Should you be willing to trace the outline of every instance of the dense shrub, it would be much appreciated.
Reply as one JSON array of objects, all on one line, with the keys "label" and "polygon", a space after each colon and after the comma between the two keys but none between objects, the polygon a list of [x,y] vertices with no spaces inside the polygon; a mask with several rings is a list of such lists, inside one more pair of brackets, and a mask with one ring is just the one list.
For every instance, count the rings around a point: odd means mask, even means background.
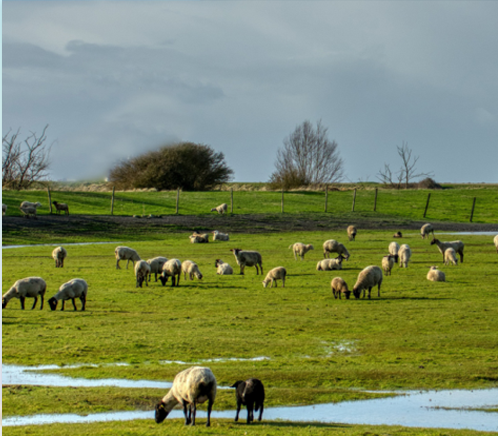
[{"label": "dense shrub", "polygon": [[433,179],[429,177],[427,177],[419,182],[417,186],[420,189],[442,189],[442,186],[439,184]]}]

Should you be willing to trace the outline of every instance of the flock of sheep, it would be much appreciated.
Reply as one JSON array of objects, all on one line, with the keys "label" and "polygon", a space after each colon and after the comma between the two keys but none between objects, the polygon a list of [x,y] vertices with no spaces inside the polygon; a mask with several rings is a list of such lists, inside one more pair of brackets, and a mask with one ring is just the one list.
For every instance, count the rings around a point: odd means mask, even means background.
[{"label": "flock of sheep", "polygon": [[[39,202],[34,202],[24,201],[20,204],[19,208],[23,214],[27,218],[32,217],[36,220],[37,209],[43,205]],[[52,202],[56,209],[56,213],[59,214],[63,212],[67,215],[69,215],[69,206],[65,203],[60,203],[56,201]],[[7,210],[7,205],[2,203],[2,215],[5,215]]]}]

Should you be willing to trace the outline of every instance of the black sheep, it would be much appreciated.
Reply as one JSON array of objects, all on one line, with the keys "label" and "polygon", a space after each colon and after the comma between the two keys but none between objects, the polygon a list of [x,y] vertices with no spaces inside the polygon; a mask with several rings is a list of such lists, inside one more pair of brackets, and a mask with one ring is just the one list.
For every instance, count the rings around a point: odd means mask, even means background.
[{"label": "black sheep", "polygon": [[254,415],[253,410],[260,411],[258,420],[261,421],[263,415],[265,394],[264,387],[261,381],[255,378],[251,378],[245,381],[237,381],[230,387],[236,388],[237,411],[236,412],[235,421],[238,422],[239,413],[242,405],[246,406],[248,411],[247,418],[247,424],[250,424],[254,419]]}]

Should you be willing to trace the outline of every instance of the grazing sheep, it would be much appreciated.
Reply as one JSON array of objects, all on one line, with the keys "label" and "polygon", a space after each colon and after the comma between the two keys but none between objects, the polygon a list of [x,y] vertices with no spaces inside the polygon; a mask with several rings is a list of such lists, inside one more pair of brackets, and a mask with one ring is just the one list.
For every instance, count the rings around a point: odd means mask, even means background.
[{"label": "grazing sheep", "polygon": [[427,223],[422,226],[420,231],[422,239],[426,239],[424,238],[431,233],[432,233],[434,239],[434,229],[432,225],[433,224]]},{"label": "grazing sheep", "polygon": [[373,287],[378,286],[378,297],[380,297],[380,290],[383,278],[382,271],[378,266],[368,266],[360,272],[356,283],[353,289],[353,293],[356,299],[360,298],[362,289],[363,291],[363,298],[365,298],[365,292],[368,288],[368,298],[371,299],[371,291]]},{"label": "grazing sheep", "polygon": [[277,280],[282,280],[282,287],[285,287],[285,280],[287,272],[285,268],[280,266],[281,267],[276,267],[271,270],[267,273],[266,277],[262,282],[265,289],[270,281],[270,288],[272,288],[274,283],[275,283],[275,287],[277,287]]},{"label": "grazing sheep", "polygon": [[23,201],[20,205],[20,208],[24,208],[33,207],[35,208],[42,207],[42,204],[39,202],[34,203],[36,202]]},{"label": "grazing sheep", "polygon": [[237,249],[230,249],[233,253],[236,259],[237,264],[240,266],[240,274],[242,275],[244,274],[244,270],[246,266],[256,266],[257,276],[259,273],[258,264],[261,271],[261,274],[263,274],[262,257],[260,253],[255,251],[246,251],[241,249],[235,248]]},{"label": "grazing sheep", "polygon": [[149,281],[151,281],[151,276],[154,272],[155,276],[155,282],[157,282],[157,275],[162,273],[162,269],[164,264],[168,261],[168,259],[164,257],[155,257],[155,258],[147,260],[147,262],[149,265],[151,270],[149,276]]},{"label": "grazing sheep", "polygon": [[216,395],[217,386],[216,379],[212,372],[209,368],[195,366],[182,371],[175,376],[172,387],[169,391],[155,407],[155,420],[158,424],[164,421],[171,410],[178,404],[182,405],[185,418],[185,425],[195,425],[196,412],[197,404],[202,403],[208,400],[207,417],[207,421],[206,426],[210,426],[210,417],[213,405]]},{"label": "grazing sheep", "polygon": [[173,280],[171,286],[179,286],[180,279],[182,268],[181,262],[177,259],[169,259],[163,266],[162,273],[160,277],[160,281],[164,287],[169,277]]},{"label": "grazing sheep", "polygon": [[8,302],[13,298],[20,298],[21,310],[25,310],[25,297],[34,298],[34,303],[31,310],[35,308],[39,295],[41,299],[40,311],[43,307],[45,294],[47,285],[45,281],[40,277],[29,277],[23,279],[17,280],[14,284],[2,297],[2,310],[6,307]]},{"label": "grazing sheep", "polygon": [[355,239],[356,233],[357,235],[357,230],[355,226],[351,225],[347,227],[347,232],[349,240],[350,241],[354,241]]},{"label": "grazing sheep", "polygon": [[139,260],[136,264],[134,269],[136,278],[136,287],[138,287],[142,288],[142,287],[144,280],[147,287],[148,285],[148,278],[150,277],[151,273],[151,269],[149,263],[143,260]]},{"label": "grazing sheep", "polygon": [[7,206],[7,205],[2,203],[2,215],[5,215],[6,214]]},{"label": "grazing sheep", "polygon": [[232,275],[233,273],[233,269],[229,264],[224,262],[220,259],[216,259],[215,264],[217,268],[217,274],[220,275]]},{"label": "grazing sheep", "polygon": [[324,258],[329,257],[330,253],[334,252],[340,255],[341,255],[347,260],[349,259],[350,255],[348,251],[343,244],[338,242],[335,240],[331,239],[324,242],[323,247],[324,254]]},{"label": "grazing sheep", "polygon": [[340,298],[338,299],[342,299],[341,295],[344,294],[345,298],[348,299],[350,298],[351,291],[349,291],[347,284],[341,277],[335,277],[331,282],[331,288],[335,299]]},{"label": "grazing sheep", "polygon": [[496,248],[497,254],[498,252],[498,236],[497,234],[494,238],[494,244]]},{"label": "grazing sheep", "polygon": [[439,267],[435,266],[431,266],[429,271],[427,275],[427,279],[430,281],[439,281],[444,282],[445,280],[445,273],[437,269]]},{"label": "grazing sheep", "polygon": [[21,212],[24,214],[25,218],[29,218],[31,216],[35,219],[37,219],[36,215],[37,213],[37,208],[32,206],[27,206],[25,207],[20,207]]},{"label": "grazing sheep", "polygon": [[432,245],[436,244],[437,245],[440,252],[443,256],[443,263],[445,259],[444,256],[444,252],[449,248],[453,248],[460,256],[460,262],[463,263],[463,261],[464,253],[463,255],[464,246],[463,242],[459,240],[455,241],[447,242],[442,242],[437,239],[433,239],[431,242],[431,246]]},{"label": "grazing sheep", "polygon": [[184,271],[184,275],[185,281],[187,278],[187,273],[188,275],[190,280],[193,280],[194,276],[198,279],[202,279],[204,277],[203,276],[199,269],[198,265],[194,262],[189,260],[185,260],[181,265],[181,269],[183,273]]},{"label": "grazing sheep", "polygon": [[400,246],[396,241],[395,243],[394,241],[390,243],[388,248],[389,254],[394,256],[395,260],[395,263],[398,263],[399,257],[398,253],[400,248]]},{"label": "grazing sheep", "polygon": [[322,271],[341,270],[342,268],[342,262],[344,258],[340,255],[336,258],[332,259],[324,259],[318,262],[316,268],[317,271]]},{"label": "grazing sheep", "polygon": [[85,310],[86,299],[88,288],[88,286],[85,280],[79,278],[75,278],[67,282],[60,286],[59,290],[53,297],[48,300],[48,304],[49,304],[52,311],[56,310],[57,305],[59,300],[63,301],[61,310],[63,311],[65,306],[65,301],[71,299],[75,312],[77,309],[75,302],[75,298],[79,298],[82,304],[81,311]]},{"label": "grazing sheep", "polygon": [[55,207],[56,209],[56,213],[59,214],[63,211],[65,212],[65,215],[69,215],[69,209],[67,204],[65,203],[60,203],[56,201],[53,201],[52,203]]},{"label": "grazing sheep", "polygon": [[134,249],[124,246],[119,246],[115,248],[115,257],[117,261],[116,264],[116,269],[121,269],[118,263],[122,260],[127,260],[127,264],[126,269],[128,269],[130,259],[135,267],[135,262],[141,260],[140,256],[138,254]]},{"label": "grazing sheep", "polygon": [[61,269],[64,265],[64,260],[67,256],[67,250],[61,246],[55,248],[52,253],[52,256],[55,261],[55,267],[58,268],[59,266]]},{"label": "grazing sheep", "polygon": [[216,207],[211,209],[211,212],[217,211],[219,215],[220,214],[223,214],[227,212],[228,207],[226,203],[224,203]]},{"label": "grazing sheep", "polygon": [[231,387],[236,389],[236,393],[237,409],[235,418],[235,422],[238,422],[239,414],[242,405],[247,406],[247,424],[250,424],[254,419],[254,415],[253,408],[256,412],[259,410],[259,416],[258,421],[261,421],[264,409],[265,391],[262,383],[259,379],[251,378],[245,381],[236,381]]},{"label": "grazing sheep", "polygon": [[392,236],[395,238],[402,238],[402,232],[398,231]]},{"label": "grazing sheep", "polygon": [[229,241],[229,234],[222,233],[218,231],[215,231],[211,232],[213,235],[213,241],[219,240],[220,241]]},{"label": "grazing sheep", "polygon": [[287,247],[290,249],[292,248],[295,259],[296,261],[297,259],[297,255],[299,255],[302,261],[303,259],[304,261],[304,255],[309,251],[314,249],[313,245],[300,243],[299,242],[294,244]]},{"label": "grazing sheep", "polygon": [[199,234],[195,232],[194,231],[193,235],[189,236],[191,244],[192,243],[208,243],[209,241],[209,235],[207,234]]},{"label": "grazing sheep", "polygon": [[456,253],[454,249],[450,247],[446,249],[444,255],[445,260],[444,264],[446,265],[450,265],[448,264],[451,263],[454,265],[457,265],[458,261],[456,257]]},{"label": "grazing sheep", "polygon": [[402,267],[407,268],[411,257],[411,251],[410,247],[406,244],[402,244],[398,252],[399,260],[399,266]]},{"label": "grazing sheep", "polygon": [[389,255],[383,257],[382,262],[382,268],[386,274],[386,276],[391,274],[392,269],[395,263],[396,263],[396,259],[397,255],[393,255],[389,254]]}]

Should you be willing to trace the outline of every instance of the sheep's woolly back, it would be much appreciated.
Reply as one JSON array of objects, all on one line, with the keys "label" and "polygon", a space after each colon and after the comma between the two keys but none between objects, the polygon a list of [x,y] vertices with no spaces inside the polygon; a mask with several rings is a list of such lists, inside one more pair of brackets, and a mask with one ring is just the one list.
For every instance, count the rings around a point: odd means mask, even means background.
[{"label": "sheep's woolly back", "polygon": [[139,260],[135,265],[135,275],[138,280],[139,276],[146,278],[147,275],[150,274],[151,270],[150,266],[148,262],[144,260]]},{"label": "sheep's woolly back", "polygon": [[317,271],[342,270],[342,258],[337,258],[333,259],[324,259],[318,262],[316,268]]},{"label": "sheep's woolly back", "polygon": [[341,298],[341,294],[344,294],[347,299],[349,299],[350,293],[351,293],[348,288],[347,283],[340,277],[335,277],[331,282],[331,289],[334,296],[336,299],[337,297]]},{"label": "sheep's woolly back", "polygon": [[141,260],[140,256],[138,255],[137,251],[129,247],[123,246],[119,246],[115,248],[115,255],[116,259],[123,260],[130,260],[137,261]]},{"label": "sheep's woolly back", "polygon": [[396,242],[394,241],[390,243],[388,248],[389,254],[394,255],[398,255],[399,249],[400,249],[400,245]]},{"label": "sheep's woolly back", "polygon": [[377,266],[372,265],[365,268],[359,273],[357,281],[353,289],[356,298],[358,298],[362,290],[370,289],[375,286],[379,286],[379,294],[380,292],[380,286],[382,282],[383,278],[382,270]]},{"label": "sheep's woolly back", "polygon": [[34,202],[24,201],[20,204],[20,208],[27,208],[31,207],[35,208],[42,207],[42,204],[39,202]]},{"label": "sheep's woolly back", "polygon": [[28,277],[16,281],[10,289],[2,297],[7,303],[11,298],[29,297],[33,298],[39,295],[44,295],[46,291],[47,286],[45,281],[40,277]]},{"label": "sheep's woolly back", "polygon": [[427,279],[430,281],[437,281],[444,282],[445,280],[445,273],[437,269],[437,266],[431,266],[431,267],[427,275]]},{"label": "sheep's woolly back", "polygon": [[163,265],[168,261],[168,259],[164,257],[159,256],[151,259],[148,259],[147,262],[149,265],[151,269],[151,273],[158,273],[162,272]]},{"label": "sheep's woolly back", "polygon": [[163,273],[164,273],[168,276],[180,275],[182,267],[180,260],[176,259],[169,259],[163,266]]}]

